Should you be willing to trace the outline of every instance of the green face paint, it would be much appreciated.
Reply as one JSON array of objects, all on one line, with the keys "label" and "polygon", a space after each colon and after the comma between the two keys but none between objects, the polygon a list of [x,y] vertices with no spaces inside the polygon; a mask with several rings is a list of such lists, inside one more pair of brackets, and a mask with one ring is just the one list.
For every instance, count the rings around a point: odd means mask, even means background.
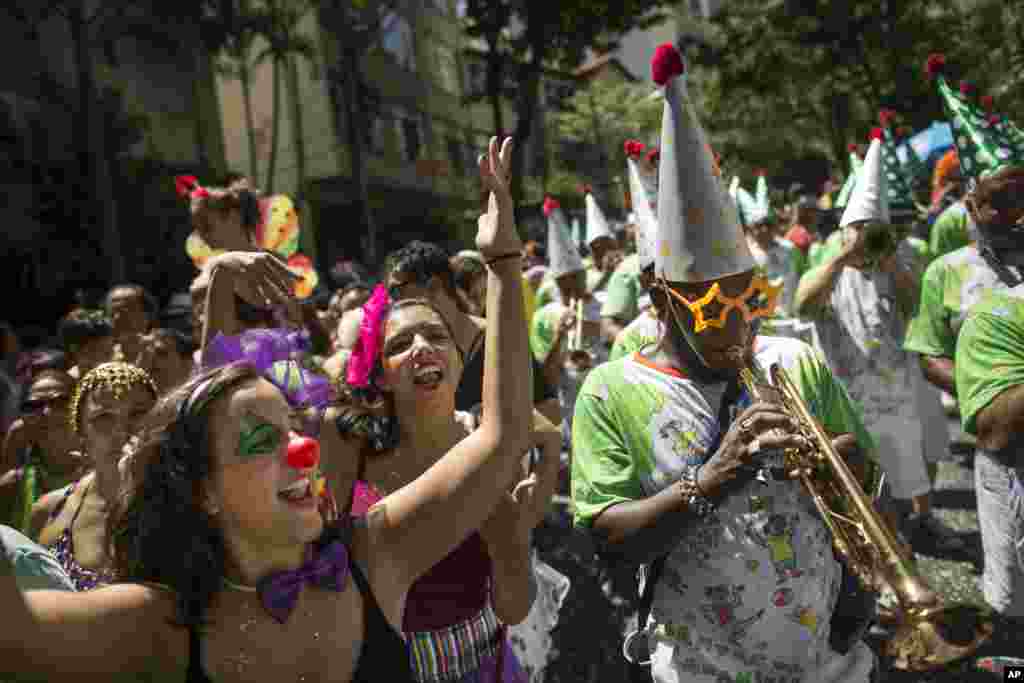
[{"label": "green face paint", "polygon": [[242,417],[239,441],[239,454],[244,458],[248,458],[274,454],[279,452],[282,440],[281,430],[275,426],[254,415],[248,414]]}]

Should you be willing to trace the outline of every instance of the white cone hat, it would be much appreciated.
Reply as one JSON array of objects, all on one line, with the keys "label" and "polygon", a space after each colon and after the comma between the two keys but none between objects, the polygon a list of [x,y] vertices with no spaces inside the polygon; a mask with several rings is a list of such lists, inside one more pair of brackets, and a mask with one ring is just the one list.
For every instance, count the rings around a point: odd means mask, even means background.
[{"label": "white cone hat", "polygon": [[614,239],[614,235],[604,214],[594,197],[592,192],[587,191],[585,195],[586,219],[586,243],[588,247],[595,241],[603,237]]},{"label": "white cone hat", "polygon": [[664,87],[664,99],[659,174],[658,225],[656,275],[670,282],[702,282],[752,270],[755,264],[740,226],[736,209],[721,181],[703,130],[686,92],[682,58],[673,45],[667,44],[658,47],[652,60],[652,74],[656,83]]},{"label": "white cone hat", "polygon": [[891,223],[887,187],[887,181],[882,162],[882,141],[876,138],[872,140],[863,162],[840,222],[840,227],[846,227],[857,222],[868,221],[887,224]]},{"label": "white cone hat", "polygon": [[735,201],[737,201],[737,192],[740,186],[740,179],[738,175],[733,175],[729,187],[729,194],[731,198]]},{"label": "white cone hat", "polygon": [[546,198],[544,204],[544,211],[547,217],[548,225],[548,245],[549,273],[553,278],[585,270],[578,250],[569,232],[569,228],[558,202],[550,198]]},{"label": "white cone hat", "polygon": [[649,186],[655,182],[653,178],[643,178],[654,174],[645,173],[633,158],[627,158],[627,165],[630,192],[637,230],[636,241],[638,261],[638,267],[641,272],[655,263],[655,244],[657,236],[657,217],[655,213],[655,205],[649,197]]}]

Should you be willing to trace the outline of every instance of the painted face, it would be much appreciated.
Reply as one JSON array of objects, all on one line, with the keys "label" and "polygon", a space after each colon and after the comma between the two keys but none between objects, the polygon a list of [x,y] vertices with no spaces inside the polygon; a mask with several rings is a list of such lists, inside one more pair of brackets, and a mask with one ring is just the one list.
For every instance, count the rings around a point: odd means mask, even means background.
[{"label": "painted face", "polygon": [[279,390],[266,380],[260,379],[243,384],[224,399],[216,399],[211,407],[210,419],[214,457],[218,466],[210,482],[212,498],[216,501],[224,533],[230,537],[243,539],[247,545],[262,544],[277,547],[310,542],[319,536],[323,523],[314,489],[318,463],[307,460],[302,468],[289,465],[288,445],[298,438],[292,430],[292,411]]},{"label": "painted face", "polygon": [[452,400],[461,376],[461,365],[455,343],[439,314],[427,307],[414,305],[398,309],[390,316],[385,329],[385,338],[382,350],[383,362],[382,388],[393,393],[397,401],[409,400],[420,404],[424,401],[433,401],[445,398]]},{"label": "painted face", "polygon": [[149,326],[149,319],[145,309],[142,295],[136,288],[115,288],[110,294],[107,302],[115,336],[130,334],[140,334],[146,332]]},{"label": "painted face", "polygon": [[[81,416],[81,433],[84,440],[85,452],[94,457],[108,455],[106,446],[112,439],[129,436],[135,432],[141,420],[154,405],[155,399],[152,393],[147,387],[135,385],[116,398],[113,391],[105,388],[98,388],[85,395]],[[119,451],[114,457],[120,457]]]}]

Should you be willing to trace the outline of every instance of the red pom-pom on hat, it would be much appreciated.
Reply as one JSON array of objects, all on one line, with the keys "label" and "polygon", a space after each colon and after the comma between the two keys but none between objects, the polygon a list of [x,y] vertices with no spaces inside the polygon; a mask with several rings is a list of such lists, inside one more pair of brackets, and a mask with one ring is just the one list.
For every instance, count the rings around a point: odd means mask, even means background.
[{"label": "red pom-pom on hat", "polygon": [[584,195],[592,194],[593,189],[590,184],[583,184],[578,187],[580,193]]},{"label": "red pom-pom on hat", "polygon": [[879,127],[872,128],[870,135],[870,140],[884,140],[884,133],[883,129]]},{"label": "red pom-pom on hat", "polygon": [[858,145],[855,143],[849,143],[848,146],[848,151],[853,153],[857,153],[858,151]]},{"label": "red pom-pom on hat", "polygon": [[543,205],[543,211],[545,216],[549,216],[553,210],[560,208],[560,203],[556,200],[550,196],[545,198]]},{"label": "red pom-pom on hat", "polygon": [[988,117],[988,122],[993,125],[997,125],[1002,121],[1002,117],[996,113],[991,113]]},{"label": "red pom-pom on hat", "polygon": [[646,158],[648,162],[652,164],[657,162],[660,158],[660,148],[651,148],[647,153]]},{"label": "red pom-pom on hat", "polygon": [[763,177],[767,175],[767,170],[763,168],[759,168],[755,170],[755,175],[759,177]]},{"label": "red pom-pom on hat", "polygon": [[678,50],[672,43],[664,43],[656,48],[651,64],[652,79],[658,86],[663,86],[673,77],[681,75],[685,72],[685,66]]},{"label": "red pom-pom on hat", "polygon": [[991,110],[994,106],[994,97],[991,95],[984,95],[979,98],[979,102],[983,108],[987,110]]},{"label": "red pom-pom on hat", "polygon": [[630,139],[624,143],[624,149],[627,156],[634,158],[638,158],[643,154],[646,149],[645,145],[639,141]]},{"label": "red pom-pom on hat", "polygon": [[959,90],[961,94],[965,97],[971,98],[976,94],[977,90],[976,86],[970,82],[965,80],[960,82],[959,86]]},{"label": "red pom-pom on hat", "polygon": [[897,112],[890,109],[880,109],[878,116],[879,124],[884,128],[889,127],[892,122],[897,118]]},{"label": "red pom-pom on hat", "polygon": [[194,175],[179,175],[174,177],[174,189],[180,198],[185,200],[190,198],[194,192],[203,188],[199,183],[199,179]]},{"label": "red pom-pom on hat", "polygon": [[945,55],[940,53],[932,53],[927,59],[925,67],[925,73],[929,78],[933,78],[944,73],[946,62]]}]

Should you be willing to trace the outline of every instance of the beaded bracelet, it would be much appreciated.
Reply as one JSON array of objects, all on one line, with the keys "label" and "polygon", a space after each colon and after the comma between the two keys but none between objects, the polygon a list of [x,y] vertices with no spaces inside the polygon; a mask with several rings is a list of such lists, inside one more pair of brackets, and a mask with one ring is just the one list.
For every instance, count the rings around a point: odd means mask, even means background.
[{"label": "beaded bracelet", "polygon": [[513,252],[497,256],[489,259],[484,262],[487,267],[492,267],[496,263],[501,261],[508,260],[515,258],[522,258],[522,254],[519,252]]}]

